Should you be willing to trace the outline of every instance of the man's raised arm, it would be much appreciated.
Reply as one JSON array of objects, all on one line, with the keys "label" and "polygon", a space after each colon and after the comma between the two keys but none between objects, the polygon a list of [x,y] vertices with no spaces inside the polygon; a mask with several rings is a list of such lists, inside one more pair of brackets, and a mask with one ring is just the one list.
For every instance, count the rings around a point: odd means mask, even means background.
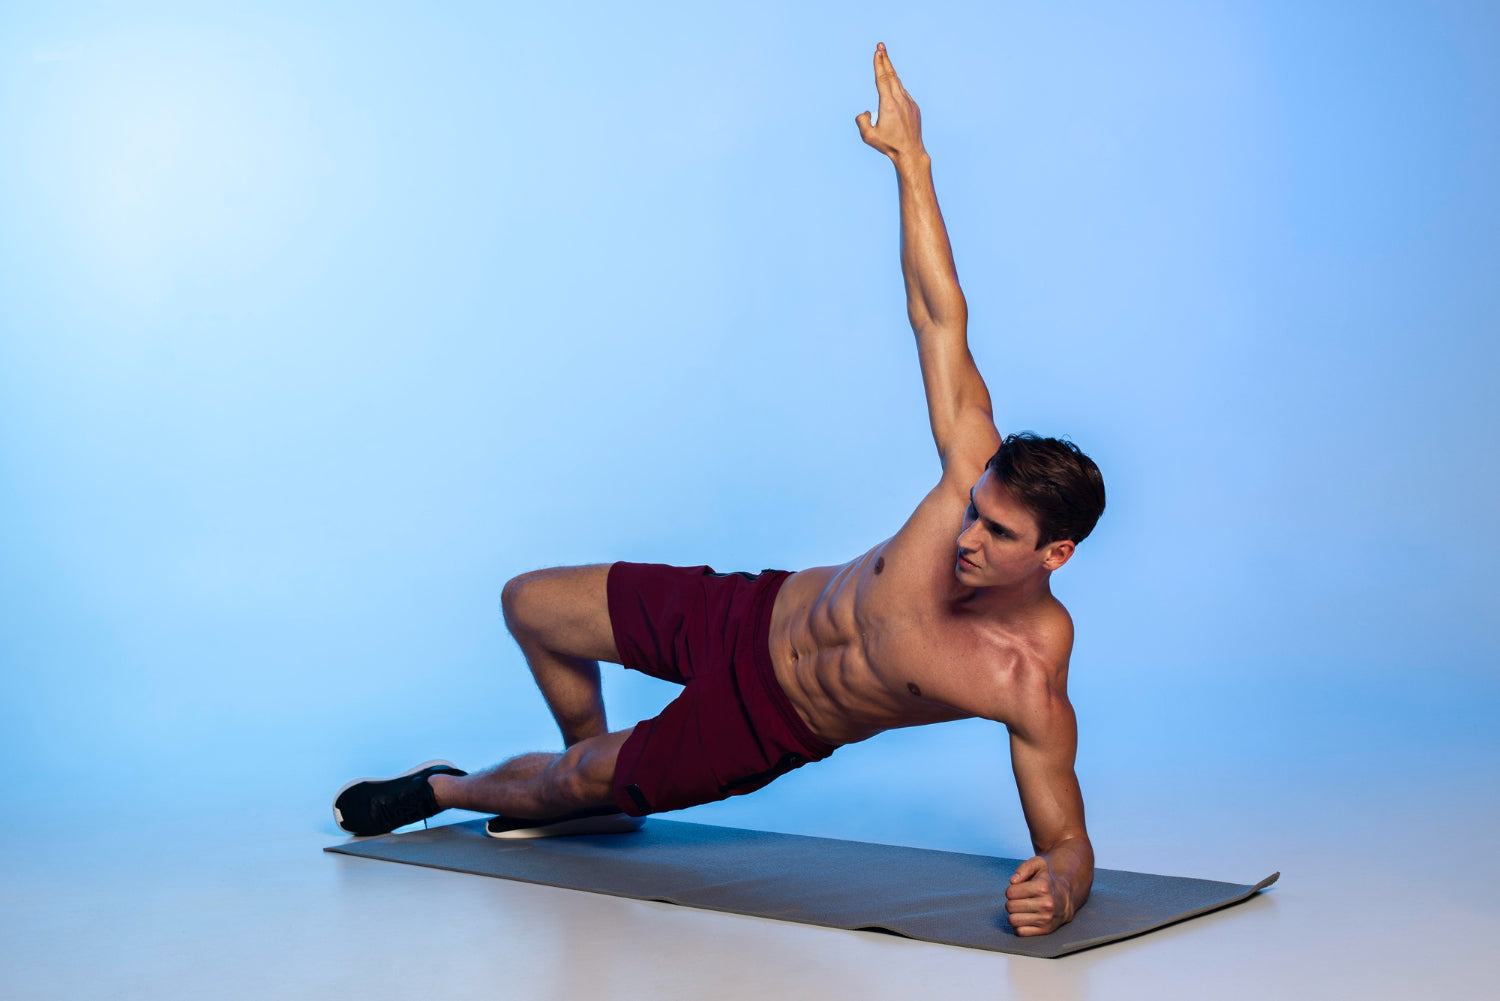
[{"label": "man's raised arm", "polygon": [[966,490],[1000,442],[993,423],[990,396],[967,345],[967,310],[932,181],[931,160],[921,141],[920,110],[900,83],[882,43],[875,52],[875,73],[879,98],[879,122],[872,127],[868,110],[856,118],[863,141],[890,157],[897,171],[900,196],[902,259],[910,322],[916,335],[932,431],[946,473],[957,474]]}]

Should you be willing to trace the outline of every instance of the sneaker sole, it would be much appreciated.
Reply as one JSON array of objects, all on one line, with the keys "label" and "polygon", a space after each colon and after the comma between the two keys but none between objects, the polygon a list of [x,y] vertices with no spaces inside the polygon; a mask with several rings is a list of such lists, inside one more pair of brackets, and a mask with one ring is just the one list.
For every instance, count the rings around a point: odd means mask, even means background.
[{"label": "sneaker sole", "polygon": [[[505,827],[501,818],[494,818],[486,822],[486,833],[491,837],[505,839],[524,839],[576,835],[629,833],[641,829],[645,819],[622,814],[618,814],[579,818],[527,827]],[[501,820],[502,828],[497,830],[492,826]]]},{"label": "sneaker sole", "polygon": [[[384,778],[365,778],[353,780],[347,783],[336,792],[334,802],[336,804],[341,795],[351,788],[363,782],[381,782],[404,777],[415,774],[429,768],[443,766],[457,768],[451,762],[441,759],[437,759],[417,765],[398,775]],[[354,834],[343,826],[343,818],[336,805],[332,808],[337,827],[347,833]]]}]

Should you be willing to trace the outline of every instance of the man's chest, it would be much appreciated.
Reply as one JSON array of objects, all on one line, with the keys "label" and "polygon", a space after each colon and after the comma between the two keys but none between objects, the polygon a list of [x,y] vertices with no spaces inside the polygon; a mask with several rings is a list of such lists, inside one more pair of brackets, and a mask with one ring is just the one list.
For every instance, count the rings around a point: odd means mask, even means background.
[{"label": "man's chest", "polygon": [[960,619],[930,612],[919,615],[877,615],[862,632],[861,650],[871,680],[897,704],[905,706],[914,716],[931,715],[946,719],[994,715],[997,709],[1012,702],[1012,689],[1028,671],[1026,645],[993,630],[980,632]]}]

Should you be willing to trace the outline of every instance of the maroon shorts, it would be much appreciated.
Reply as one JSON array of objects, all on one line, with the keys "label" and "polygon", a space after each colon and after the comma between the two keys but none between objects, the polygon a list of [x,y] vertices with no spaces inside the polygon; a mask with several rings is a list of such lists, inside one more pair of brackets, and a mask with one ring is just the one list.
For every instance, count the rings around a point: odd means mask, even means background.
[{"label": "maroon shorts", "polygon": [[687,567],[622,562],[613,564],[607,578],[608,606],[614,638],[624,666],[686,687],[657,717],[639,723],[619,750],[612,788],[615,802],[625,813],[635,816],[684,808],[754,791],[802,764],[827,757],[836,748],[815,736],[802,721],[775,677],[769,650],[769,628],[775,597],[789,571],[719,574],[707,566]]}]

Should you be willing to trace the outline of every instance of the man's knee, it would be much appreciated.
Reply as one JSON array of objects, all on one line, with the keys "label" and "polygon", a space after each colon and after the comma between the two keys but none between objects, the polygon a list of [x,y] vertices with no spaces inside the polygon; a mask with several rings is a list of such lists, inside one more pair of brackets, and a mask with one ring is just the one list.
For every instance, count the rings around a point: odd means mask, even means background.
[{"label": "man's knee", "polygon": [[501,608],[504,621],[513,634],[519,629],[528,629],[528,620],[532,618],[530,614],[536,605],[535,596],[541,571],[531,571],[512,578],[502,587]]},{"label": "man's knee", "polygon": [[608,786],[601,789],[597,781],[592,780],[576,767],[568,767],[561,759],[548,770],[545,794],[550,801],[563,804],[566,812],[597,805],[601,796],[608,795]]},{"label": "man's knee", "polygon": [[577,572],[585,568],[564,567],[540,569],[523,573],[509,580],[502,589],[501,604],[505,622],[513,634],[520,630],[535,636],[556,631],[559,626],[565,625],[577,600],[575,593]]},{"label": "man's knee", "polygon": [[502,590],[501,605],[507,627],[518,640],[533,642],[549,650],[569,656],[618,661],[608,609],[607,588],[609,565],[541,569],[521,574],[507,582]]},{"label": "man's knee", "polygon": [[613,777],[619,749],[631,731],[627,730],[602,735],[575,744],[558,757],[548,769],[546,778],[549,795],[575,809],[612,805],[613,801]]}]

